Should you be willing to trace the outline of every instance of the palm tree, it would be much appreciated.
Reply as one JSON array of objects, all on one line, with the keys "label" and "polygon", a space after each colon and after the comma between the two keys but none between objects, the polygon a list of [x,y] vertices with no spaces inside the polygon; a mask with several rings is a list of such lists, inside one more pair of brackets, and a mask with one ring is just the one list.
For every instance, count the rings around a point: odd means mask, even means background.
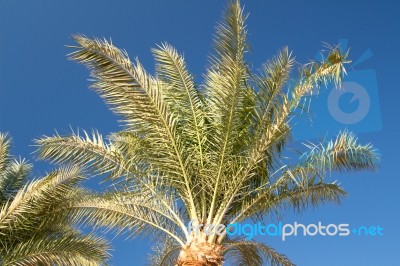
[{"label": "palm tree", "polygon": [[55,265],[104,265],[109,256],[107,252],[108,246],[104,240],[91,234],[83,235],[74,227],[71,221],[71,211],[70,207],[75,205],[87,196],[87,192],[77,187],[78,182],[84,177],[78,167],[65,167],[50,173],[41,178],[27,183],[27,178],[32,166],[22,159],[18,161],[12,158],[9,153],[11,139],[5,134],[0,133],[0,260],[0,264],[4,266]]},{"label": "palm tree", "polygon": [[222,21],[217,27],[213,52],[202,85],[198,86],[187,69],[184,59],[170,44],[163,44],[152,50],[156,61],[156,74],[152,75],[146,72],[138,60],[131,61],[125,51],[117,48],[105,39],[91,39],[81,35],[74,36],[75,45],[69,58],[87,66],[94,81],[92,87],[121,119],[124,129],[105,138],[100,133],[74,133],[70,136],[45,136],[37,140],[39,156],[55,163],[72,162],[86,167],[96,174],[107,174],[109,179],[114,181],[117,191],[111,191],[81,208],[81,215],[87,215],[86,220],[94,225],[129,232],[132,236],[143,235],[156,236],[158,244],[152,265],[222,265],[224,257],[239,265],[262,265],[263,259],[274,265],[292,265],[290,260],[265,244],[217,234],[207,235],[203,230],[199,232],[189,231],[186,225],[191,220],[198,225],[213,224],[228,224],[249,219],[261,220],[267,214],[281,211],[283,207],[292,207],[296,210],[302,210],[311,205],[327,202],[338,202],[345,192],[336,182],[327,182],[325,177],[331,173],[375,169],[377,157],[371,145],[360,145],[353,134],[343,130],[333,141],[305,145],[302,156],[288,158],[291,130],[291,119],[300,113],[310,92],[328,82],[334,82],[339,86],[345,71],[347,54],[334,47],[330,48],[324,60],[300,66],[300,76],[290,76],[295,63],[289,48],[284,48],[271,60],[265,63],[259,73],[251,73],[245,57],[248,47],[246,40],[245,15],[238,1],[229,4]]}]

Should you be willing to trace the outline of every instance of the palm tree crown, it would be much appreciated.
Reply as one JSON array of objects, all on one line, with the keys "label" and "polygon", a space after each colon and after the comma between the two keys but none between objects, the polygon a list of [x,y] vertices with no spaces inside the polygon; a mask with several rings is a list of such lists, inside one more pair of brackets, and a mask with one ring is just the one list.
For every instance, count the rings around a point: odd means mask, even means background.
[{"label": "palm tree crown", "polygon": [[90,266],[103,265],[108,259],[108,245],[106,241],[91,234],[83,235],[73,226],[73,215],[75,208],[80,201],[88,196],[87,192],[77,187],[77,183],[84,177],[78,167],[64,167],[41,178],[27,183],[27,179],[31,166],[23,160],[18,161],[13,159],[9,154],[10,144],[10,138],[5,134],[0,133],[0,260],[0,264],[4,266],[55,265],[86,265]]},{"label": "palm tree crown", "polygon": [[325,176],[332,171],[346,171],[371,170],[376,168],[376,155],[371,145],[360,145],[353,134],[343,130],[333,141],[306,145],[302,156],[289,159],[282,153],[290,142],[291,130],[291,119],[303,109],[304,101],[311,91],[330,81],[339,85],[344,74],[347,54],[334,47],[328,51],[324,60],[300,66],[298,77],[290,74],[296,63],[288,48],[284,48],[272,59],[264,64],[259,73],[252,73],[245,59],[248,48],[246,38],[245,15],[237,0],[227,7],[223,20],[217,27],[213,52],[210,57],[203,84],[197,85],[188,70],[183,57],[170,44],[163,44],[152,50],[156,61],[156,74],[152,75],[146,72],[138,60],[131,61],[126,53],[104,39],[91,39],[79,34],[73,37],[77,44],[69,59],[85,64],[90,70],[93,81],[92,87],[105,101],[116,114],[122,117],[123,130],[110,134],[106,140],[97,132],[60,136],[44,137],[38,140],[39,155],[56,163],[73,162],[87,167],[96,174],[108,174],[108,178],[115,180],[118,191],[109,192],[100,199],[94,199],[83,211],[93,225],[129,230],[132,235],[147,234],[163,237],[153,263],[161,265],[221,265],[224,257],[236,260],[237,265],[262,265],[262,257],[276,265],[292,265],[288,259],[264,244],[229,238],[226,234],[210,236],[189,232],[186,226],[191,219],[200,224],[227,224],[251,218],[262,219],[264,214],[279,211],[282,206],[291,206],[297,209],[324,202],[337,202],[346,192],[335,182],[326,182]]}]

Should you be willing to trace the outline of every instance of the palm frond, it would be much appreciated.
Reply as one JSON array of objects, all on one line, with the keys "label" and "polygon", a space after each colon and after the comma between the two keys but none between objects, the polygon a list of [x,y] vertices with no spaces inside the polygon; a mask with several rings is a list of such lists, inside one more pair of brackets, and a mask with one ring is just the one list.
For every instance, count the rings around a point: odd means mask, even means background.
[{"label": "palm frond", "polygon": [[13,199],[2,206],[0,213],[0,234],[13,236],[12,235],[13,230],[31,230],[41,223],[41,216],[50,211],[51,207],[64,202],[64,201],[73,190],[74,186],[84,178],[79,168],[70,166],[53,172],[41,179],[27,183],[22,189],[20,189]]},{"label": "palm frond", "polygon": [[78,133],[72,135],[67,137],[63,137],[57,134],[57,135],[50,137],[45,136],[35,141],[38,147],[38,157],[47,159],[54,163],[70,163],[79,165],[100,175],[107,172],[111,172],[110,177],[119,177],[125,175],[127,166],[123,165],[123,157],[117,148],[110,142],[106,142],[101,134],[93,130],[91,137],[86,131],[82,131],[82,136]]},{"label": "palm frond", "polygon": [[[109,138],[114,142],[105,143],[101,135],[97,133],[93,133],[93,137],[91,139],[85,131],[85,138],[75,135],[68,137],[62,137],[58,136],[50,137],[45,137],[36,141],[39,145],[39,156],[49,159],[54,162],[72,163],[80,165],[91,170],[95,173],[102,174],[110,171],[110,176],[114,178],[124,176],[130,179],[134,179],[134,183],[141,188],[143,193],[146,191],[164,207],[168,209],[169,214],[174,217],[174,221],[178,223],[181,229],[186,229],[182,220],[175,212],[170,200],[166,200],[166,194],[157,192],[160,181],[168,184],[172,184],[176,187],[182,186],[181,183],[175,184],[182,181],[177,181],[172,177],[158,176],[158,184],[154,185],[150,183],[152,177],[147,173],[155,170],[144,170],[144,163],[140,164],[141,168],[134,166],[142,161],[137,156],[137,138],[129,132],[122,132],[114,134]],[[148,154],[148,149],[145,154]]]},{"label": "palm frond", "polygon": [[165,96],[168,101],[171,101],[171,107],[173,111],[179,114],[180,126],[182,126],[185,137],[187,137],[187,141],[192,141],[200,156],[200,160],[203,160],[203,155],[202,157],[205,134],[204,122],[204,110],[203,103],[197,90],[192,76],[188,71],[183,57],[169,44],[163,44],[157,48],[152,50],[157,64],[156,69],[157,77],[162,81],[167,83],[168,85],[165,89]]},{"label": "palm frond", "polygon": [[347,131],[343,131],[333,140],[326,143],[316,144],[309,143],[305,145],[310,148],[310,151],[302,156],[301,161],[301,165],[312,167],[319,170],[336,171],[348,171],[371,170],[375,170],[377,166],[378,156],[375,150],[371,144],[360,145],[357,138],[353,133]]},{"label": "palm frond", "polygon": [[[287,139],[290,134],[291,128],[289,123],[291,118],[295,115],[295,111],[299,108],[300,102],[314,87],[319,87],[321,82],[325,84],[330,81],[334,81],[340,85],[341,80],[345,72],[344,64],[348,63],[347,54],[342,54],[339,49],[333,48],[329,53],[328,57],[319,65],[313,64],[311,68],[303,68],[302,71],[308,73],[303,75],[298,83],[291,91],[291,97],[284,95],[281,96],[280,104],[278,104],[274,114],[267,123],[264,122],[260,132],[254,139],[256,140],[248,151],[248,163],[237,176],[239,180],[229,194],[230,195],[225,202],[227,202],[225,206],[221,206],[218,215],[217,222],[221,221],[222,217],[231,206],[240,190],[248,186],[248,181],[253,177],[258,177],[265,173],[265,167],[262,166],[269,161],[272,157],[278,158],[281,150]],[[290,61],[287,58],[286,62]]]},{"label": "palm frond", "polygon": [[352,62],[348,60],[348,51],[342,52],[339,47],[329,46],[327,51],[325,51],[326,57],[319,62],[312,61],[309,63],[301,67],[300,72],[300,79],[298,83],[294,87],[292,91],[291,99],[290,104],[290,108],[293,109],[298,107],[301,99],[311,93],[313,89],[319,89],[322,85],[326,85],[330,82],[333,82],[337,87],[341,88],[341,83],[346,72],[345,65]]},{"label": "palm frond", "polygon": [[172,238],[183,246],[182,234],[185,232],[178,233],[176,230],[180,225],[173,215],[151,193],[146,194],[143,190],[140,192],[124,192],[126,193],[112,192],[104,195],[89,197],[76,204],[74,217],[79,217],[83,223],[92,225],[96,227],[104,227],[110,230],[116,230],[118,234],[128,232],[131,237],[135,237],[139,235],[148,235],[153,236],[159,233],[165,234]]},{"label": "palm frond", "polygon": [[247,113],[251,115],[253,120],[247,127],[249,141],[243,141],[239,142],[242,146],[239,148],[246,153],[246,160],[243,164],[243,173],[236,174],[237,180],[230,185],[229,191],[225,194],[229,195],[221,206],[216,214],[220,217],[216,221],[220,221],[234,200],[236,196],[242,188],[247,189],[251,187],[257,187],[268,179],[268,172],[273,163],[271,154],[279,154],[286,141],[290,129],[288,123],[284,122],[277,125],[274,121],[276,118],[276,114],[282,107],[282,102],[287,98],[283,90],[294,62],[288,49],[284,48],[271,60],[264,64],[263,68],[263,72],[261,76],[254,75],[251,78],[259,90],[255,98],[254,113],[250,110]]},{"label": "palm frond", "polygon": [[31,165],[26,162],[26,161],[22,159],[18,161],[16,160],[10,161],[3,171],[0,171],[0,205],[6,201],[14,197],[18,190],[22,188],[27,178],[27,177],[31,170]]},{"label": "palm frond", "polygon": [[73,228],[76,218],[72,214],[71,206],[78,201],[88,196],[89,192],[77,186],[83,179],[82,168],[75,166],[65,166],[49,173],[44,177],[27,182],[27,177],[32,167],[23,160],[14,161],[8,153],[8,163],[0,173],[0,179],[2,200],[0,202],[0,265],[103,265],[109,258],[107,242],[90,234],[86,236]]},{"label": "palm frond", "polygon": [[241,221],[249,217],[253,217],[258,214],[272,214],[290,208],[299,211],[305,210],[307,207],[314,206],[328,202],[339,203],[341,198],[347,194],[337,183],[330,183],[316,182],[315,178],[313,178],[300,184],[285,176],[282,181],[279,182],[254,195],[249,195],[236,209],[232,209],[231,214],[234,214],[229,222],[233,223],[237,221]]},{"label": "palm frond", "polygon": [[245,266],[249,265],[256,266],[262,266],[265,261],[272,266],[294,266],[294,264],[284,255],[277,252],[272,248],[264,244],[251,241],[234,241],[226,241],[224,255],[232,265],[239,266]]},{"label": "palm frond", "polygon": [[148,260],[148,265],[151,266],[175,266],[180,252],[182,248],[182,246],[178,245],[177,246],[175,241],[170,239],[171,238],[166,238],[159,241],[157,242],[153,248],[153,254],[149,255]]},{"label": "palm frond", "polygon": [[83,63],[91,70],[91,75],[95,80],[92,86],[117,114],[124,116],[130,130],[135,132],[157,147],[157,152],[152,159],[158,159],[157,164],[162,170],[178,177],[183,181],[184,187],[180,191],[183,197],[187,199],[191,216],[196,217],[196,205],[191,188],[191,179],[185,164],[187,156],[183,147],[183,140],[177,136],[177,125],[179,117],[172,111],[166,100],[163,92],[165,84],[147,74],[137,59],[135,65],[131,62],[126,52],[119,49],[106,40],[90,39],[83,36],[74,36],[74,40],[78,43],[74,52],[70,54],[70,59]]},{"label": "palm frond", "polygon": [[42,237],[38,238],[33,237],[25,241],[18,244],[6,254],[5,253],[1,258],[2,265],[9,266],[50,265],[65,265],[78,266],[85,265],[92,266],[107,265],[102,263],[110,258],[107,252],[109,247],[105,240],[91,235],[81,236],[78,234],[67,234],[65,233],[61,236],[49,236],[45,238]]},{"label": "palm frond", "polygon": [[8,164],[10,160],[10,155],[9,153],[10,149],[11,139],[8,135],[8,134],[0,132],[0,173],[4,171]]},{"label": "palm frond", "polygon": [[211,160],[217,162],[210,167],[215,168],[215,177],[208,179],[214,188],[210,194],[212,197],[207,221],[210,223],[214,215],[215,209],[218,204],[218,197],[220,193],[221,185],[224,174],[223,170],[226,165],[226,161],[230,156],[239,137],[240,128],[242,124],[240,120],[242,114],[247,111],[244,105],[247,70],[244,57],[247,48],[245,23],[246,17],[243,13],[238,1],[230,3],[224,15],[224,21],[218,25],[214,43],[214,54],[210,56],[211,65],[207,72],[205,79],[205,91],[210,123],[212,124],[212,132],[209,132],[210,146],[217,156]]},{"label": "palm frond", "polygon": [[286,94],[285,90],[285,86],[289,80],[290,74],[294,64],[294,60],[288,47],[283,47],[274,58],[268,61],[263,66],[261,75],[254,75],[252,79],[253,79],[259,90],[258,93],[257,106],[258,116],[261,121],[257,124],[262,127],[269,119],[273,118],[277,108],[282,104],[282,96]]}]

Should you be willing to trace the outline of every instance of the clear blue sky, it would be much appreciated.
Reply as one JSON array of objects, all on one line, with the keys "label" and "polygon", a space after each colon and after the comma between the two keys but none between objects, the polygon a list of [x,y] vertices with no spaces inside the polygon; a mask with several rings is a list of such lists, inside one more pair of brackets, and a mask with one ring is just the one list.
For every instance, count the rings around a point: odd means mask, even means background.
[{"label": "clear blue sky", "polygon": [[[36,1],[0,0],[0,131],[8,131],[14,138],[14,153],[32,159],[31,140],[44,134],[51,135],[56,128],[60,133],[69,133],[71,128],[98,129],[103,135],[118,129],[116,117],[110,113],[96,94],[88,89],[88,73],[85,68],[67,60],[65,56],[68,50],[64,45],[72,43],[70,35],[74,33],[82,33],[90,36],[111,37],[116,45],[127,50],[131,57],[138,56],[149,71],[154,69],[150,49],[157,43],[168,41],[184,53],[191,70],[200,81],[215,25],[226,2],[209,0],[203,1],[172,0],[168,1],[136,1],[120,0],[62,1],[40,0]],[[336,43],[338,39],[348,38],[352,53],[351,57],[355,60],[369,47],[375,55],[358,66],[358,69],[375,69],[377,76],[378,96],[383,127],[375,132],[359,132],[361,141],[374,143],[382,155],[381,166],[377,174],[359,173],[346,176],[337,176],[350,195],[338,206],[326,205],[296,217],[289,213],[283,217],[286,223],[297,221],[307,223],[322,221],[326,223],[349,223],[353,225],[381,225],[384,229],[384,237],[310,238],[293,238],[287,241],[266,238],[262,239],[289,257],[298,265],[317,266],[323,265],[338,266],[353,266],[398,265],[399,242],[400,178],[397,168],[400,163],[399,146],[399,98],[400,56],[399,7],[395,1],[360,1],[352,0],[320,1],[278,0],[250,1],[242,0],[250,14],[248,22],[252,52],[248,59],[256,68],[284,45],[288,45],[300,63],[312,58],[323,42]],[[112,263],[116,265],[143,265],[150,248],[149,241],[142,238],[126,241],[121,237],[113,241],[115,248]],[[36,163],[35,174],[39,175],[52,167],[42,162]]]}]

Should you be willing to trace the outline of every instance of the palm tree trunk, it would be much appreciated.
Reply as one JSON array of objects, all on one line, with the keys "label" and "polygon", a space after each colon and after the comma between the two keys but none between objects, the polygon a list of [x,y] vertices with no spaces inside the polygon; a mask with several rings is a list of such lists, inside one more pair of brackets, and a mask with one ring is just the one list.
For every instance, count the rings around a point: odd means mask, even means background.
[{"label": "palm tree trunk", "polygon": [[204,241],[199,241],[198,239],[194,239],[186,245],[186,247],[182,249],[179,256],[177,261],[176,266],[222,266],[223,260],[222,249],[222,245],[212,244],[208,243]]}]

